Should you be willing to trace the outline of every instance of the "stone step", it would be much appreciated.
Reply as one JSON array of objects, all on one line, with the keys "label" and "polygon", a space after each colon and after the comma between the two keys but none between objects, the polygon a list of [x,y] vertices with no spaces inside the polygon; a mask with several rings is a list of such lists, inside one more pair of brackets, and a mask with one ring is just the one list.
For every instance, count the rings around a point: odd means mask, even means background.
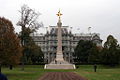
[{"label": "stone step", "polygon": [[53,61],[49,64],[71,64],[69,62],[65,61],[55,61],[57,62]]},{"label": "stone step", "polygon": [[75,65],[73,64],[46,64],[44,68],[47,69],[75,69]]}]

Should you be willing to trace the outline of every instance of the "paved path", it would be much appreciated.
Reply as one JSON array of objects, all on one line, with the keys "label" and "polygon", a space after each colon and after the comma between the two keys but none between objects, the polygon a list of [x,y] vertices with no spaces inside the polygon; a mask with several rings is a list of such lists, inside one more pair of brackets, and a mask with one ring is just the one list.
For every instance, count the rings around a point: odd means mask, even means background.
[{"label": "paved path", "polygon": [[37,80],[88,80],[80,76],[79,75],[72,72],[49,72],[44,75],[39,79]]}]

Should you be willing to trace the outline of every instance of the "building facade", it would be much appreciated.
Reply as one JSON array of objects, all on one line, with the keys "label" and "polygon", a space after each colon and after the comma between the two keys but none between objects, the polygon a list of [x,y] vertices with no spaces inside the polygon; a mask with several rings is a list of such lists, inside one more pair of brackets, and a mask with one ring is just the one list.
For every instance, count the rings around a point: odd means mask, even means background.
[{"label": "building facade", "polygon": [[[73,63],[74,61],[73,62],[74,55],[73,57],[74,53],[74,50],[80,40],[89,40],[94,42],[92,43],[96,43],[96,45],[101,47],[102,45],[102,40],[100,38],[100,34],[96,33],[88,33],[84,34],[84,33],[77,34],[73,34],[70,29],[69,31],[68,28],[70,26],[62,26],[62,44],[63,56],[64,60],[69,61],[67,62]],[[42,52],[43,50],[44,56],[44,62],[49,63],[55,59],[56,58],[57,46],[57,27],[55,26],[49,26],[50,28],[50,30],[45,33],[47,34],[31,34],[32,37],[36,44],[41,47]]]}]

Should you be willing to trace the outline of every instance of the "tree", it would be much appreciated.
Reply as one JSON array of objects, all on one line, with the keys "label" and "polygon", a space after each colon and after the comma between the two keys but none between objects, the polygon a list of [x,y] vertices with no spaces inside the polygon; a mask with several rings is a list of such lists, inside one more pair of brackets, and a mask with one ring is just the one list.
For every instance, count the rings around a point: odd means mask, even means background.
[{"label": "tree", "polygon": [[[24,5],[20,8],[22,9],[19,11],[21,15],[21,19],[18,21],[17,25],[22,27],[22,30],[20,35],[22,46],[24,46],[26,46],[28,43],[29,38],[28,40],[29,37],[30,39],[30,34],[35,31],[40,27],[44,25],[43,24],[38,22],[37,20],[40,14],[40,13],[35,12],[34,10],[30,8],[26,5]],[[23,55],[22,66],[23,64],[22,70],[24,70],[24,57],[25,53],[24,55],[25,51],[24,53],[25,49],[26,51],[25,47],[24,48]]]},{"label": "tree", "polygon": [[100,48],[95,45],[97,44],[94,44],[92,48],[91,47],[90,52],[88,58],[89,63],[96,64],[96,63],[100,63],[100,55],[101,49]]},{"label": "tree", "polygon": [[24,5],[20,8],[22,9],[19,11],[21,15],[21,19],[18,21],[17,25],[22,27],[22,32],[24,29],[25,28],[31,28],[29,29],[33,32],[34,31],[36,31],[37,28],[38,30],[38,28],[43,26],[43,24],[38,22],[37,20],[40,14],[41,13],[36,12],[32,9],[27,6],[28,5]]},{"label": "tree", "polygon": [[88,63],[88,58],[91,52],[92,52],[91,48],[92,50],[94,43],[93,45],[92,41],[88,41],[80,40],[78,43],[78,44],[75,49],[75,51],[74,49],[75,53],[76,61],[79,63]]},{"label": "tree", "polygon": [[43,58],[44,56],[42,50],[41,52],[41,47],[40,47],[36,45],[34,45],[31,51],[31,56],[30,56],[33,64],[37,64],[43,62]]},{"label": "tree", "polygon": [[42,60],[40,60],[43,56],[43,54],[41,50],[41,47],[37,46],[39,45],[36,45],[31,36],[30,36],[26,38],[26,44],[24,46],[24,52],[26,59],[26,63],[29,64],[33,64],[31,63],[36,64],[34,63],[39,62]]},{"label": "tree", "polygon": [[37,29],[43,26],[43,24],[38,22],[37,20],[40,14],[40,13],[35,12],[34,10],[30,8],[26,5],[24,5],[20,8],[22,9],[19,11],[21,15],[21,19],[18,21],[17,25],[22,27],[22,30],[20,35],[21,41],[21,43],[25,45],[27,43],[26,39],[27,40],[26,38],[28,38],[32,32],[36,31]]},{"label": "tree", "polygon": [[104,44],[104,49],[103,47],[102,53],[101,60],[103,64],[105,64],[113,66],[119,63],[120,55],[119,50],[120,52],[120,50],[117,40],[111,35],[110,34],[107,38],[107,40]]},{"label": "tree", "polygon": [[3,64],[15,65],[19,63],[20,63],[20,58],[22,55],[22,46],[20,44],[20,40],[14,31],[14,28],[12,22],[4,18],[1,18],[0,16],[0,63]]}]

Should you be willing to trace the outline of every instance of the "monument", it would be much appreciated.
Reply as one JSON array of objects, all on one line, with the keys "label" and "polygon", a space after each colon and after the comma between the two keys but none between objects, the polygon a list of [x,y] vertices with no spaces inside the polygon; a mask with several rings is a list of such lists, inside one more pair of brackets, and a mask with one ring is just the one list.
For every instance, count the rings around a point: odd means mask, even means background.
[{"label": "monument", "polygon": [[62,45],[62,28],[61,30],[62,25],[61,20],[61,15],[63,14],[60,13],[60,9],[57,15],[59,17],[57,25],[58,30],[57,28],[57,48],[56,59],[50,63],[49,64],[45,64],[45,67],[43,68],[48,69],[75,69],[75,65],[73,64],[71,64],[63,59]]},{"label": "monument", "polygon": [[59,19],[57,25],[58,29],[57,38],[58,42],[57,45],[57,49],[56,60],[57,62],[64,61],[63,57],[62,46],[62,34],[61,29],[62,25],[60,17],[62,14],[61,15],[60,10],[57,15],[59,16]]}]

